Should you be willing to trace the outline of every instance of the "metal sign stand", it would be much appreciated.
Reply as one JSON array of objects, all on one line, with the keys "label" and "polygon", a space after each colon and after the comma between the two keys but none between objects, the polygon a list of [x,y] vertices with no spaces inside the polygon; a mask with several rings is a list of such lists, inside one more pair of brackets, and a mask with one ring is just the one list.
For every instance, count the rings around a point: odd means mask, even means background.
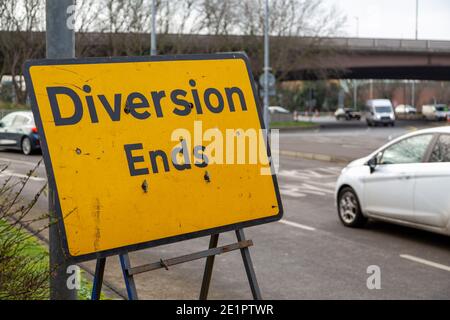
[{"label": "metal sign stand", "polygon": [[[249,250],[249,247],[253,245],[253,240],[246,240],[243,229],[235,229],[238,242],[220,247],[217,247],[218,244],[219,234],[212,234],[210,240],[209,249],[202,251],[165,260],[161,259],[157,262],[146,264],[140,266],[132,267],[129,258],[128,253],[120,254],[119,257],[124,278],[127,294],[129,300],[138,300],[138,296],[134,280],[134,275],[163,268],[167,270],[171,266],[207,257],[199,299],[203,301],[207,299],[210,284],[211,280],[215,256],[224,253],[236,250],[240,250],[254,300],[262,300],[261,294],[254,270]],[[99,300],[103,281],[106,258],[97,259],[92,292],[91,300]]]}]

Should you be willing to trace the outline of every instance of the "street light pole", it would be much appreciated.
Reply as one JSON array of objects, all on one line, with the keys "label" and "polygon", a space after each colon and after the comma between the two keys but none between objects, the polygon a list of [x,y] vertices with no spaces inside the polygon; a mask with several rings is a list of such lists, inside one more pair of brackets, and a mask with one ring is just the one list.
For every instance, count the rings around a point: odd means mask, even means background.
[{"label": "street light pole", "polygon": [[[415,40],[418,40],[418,29],[419,7],[419,0],[416,0],[416,23],[415,36]],[[411,101],[412,107],[415,107],[415,82],[416,81],[412,80],[411,89]]]},{"label": "street light pole", "polygon": [[370,79],[370,99],[373,99],[373,79]]},{"label": "street light pole", "polygon": [[418,28],[419,24],[418,26],[419,9],[419,0],[416,0],[416,24],[415,35],[415,39],[418,40]]},{"label": "street light pole", "polygon": [[265,12],[264,31],[264,104],[263,115],[266,132],[266,138],[267,140],[267,135],[269,128],[270,123],[269,122],[269,108],[268,110],[269,104],[269,69],[270,71],[269,62],[269,0],[265,0],[265,7],[264,14]]},{"label": "street light pole", "polygon": [[151,34],[151,48],[150,52],[152,56],[157,55],[156,42],[156,0],[152,0],[151,20],[152,27]]},{"label": "street light pole", "polygon": [[[75,58],[75,34],[73,25],[69,22],[71,17],[74,13],[74,0],[46,0],[46,56],[48,59]],[[71,275],[67,273],[69,265],[66,260],[62,248],[62,241],[55,211],[56,192],[52,180],[48,179],[49,183],[48,188],[48,200],[50,220],[49,233],[49,249],[50,271],[50,300],[76,300],[77,296],[77,288],[69,289],[67,280]]]}]

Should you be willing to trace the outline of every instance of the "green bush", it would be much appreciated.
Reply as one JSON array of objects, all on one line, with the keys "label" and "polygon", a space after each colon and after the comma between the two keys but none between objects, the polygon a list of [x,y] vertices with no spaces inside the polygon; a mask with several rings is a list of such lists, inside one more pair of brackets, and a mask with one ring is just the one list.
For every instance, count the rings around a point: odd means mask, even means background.
[{"label": "green bush", "polygon": [[[26,201],[20,196],[30,177],[34,175],[39,164],[22,179],[5,178],[0,187],[0,300],[36,300],[49,299],[50,295],[49,286],[49,256],[47,248],[37,240],[36,236],[48,227],[48,222],[39,230],[30,231],[29,225],[40,220],[48,221],[48,213],[34,219],[28,219],[27,216],[39,198],[46,189],[46,184],[41,188],[31,201]],[[78,299],[84,300],[91,299],[92,283],[86,280],[81,271],[81,287],[78,293]],[[6,170],[6,166],[0,169],[0,174]],[[100,298],[105,299],[103,293]]]},{"label": "green bush", "polygon": [[[18,179],[9,178],[5,178],[0,188],[0,299],[43,299],[47,297],[48,289],[48,278],[49,274],[46,268],[46,261],[48,261],[48,253],[38,244],[31,234],[22,229],[34,221],[28,221],[25,219],[45,189],[44,185],[31,201],[25,201],[21,196],[22,192],[35,170],[32,170],[26,177]],[[2,174],[7,168],[7,166],[3,166],[0,170]]]}]

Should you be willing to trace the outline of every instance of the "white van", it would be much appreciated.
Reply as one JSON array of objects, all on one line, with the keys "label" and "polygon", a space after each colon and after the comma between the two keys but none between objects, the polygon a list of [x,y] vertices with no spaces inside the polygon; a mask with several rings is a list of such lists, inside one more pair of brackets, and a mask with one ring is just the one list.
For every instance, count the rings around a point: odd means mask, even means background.
[{"label": "white van", "polygon": [[436,121],[443,120],[447,120],[447,115],[448,117],[447,110],[447,106],[443,104],[437,104],[435,105],[424,105],[422,108],[422,113],[425,119],[430,120],[438,120]]},{"label": "white van", "polygon": [[365,112],[365,116],[368,126],[375,126],[379,124],[395,126],[395,119],[396,121],[394,110],[391,101],[387,99],[375,99],[366,101]]}]

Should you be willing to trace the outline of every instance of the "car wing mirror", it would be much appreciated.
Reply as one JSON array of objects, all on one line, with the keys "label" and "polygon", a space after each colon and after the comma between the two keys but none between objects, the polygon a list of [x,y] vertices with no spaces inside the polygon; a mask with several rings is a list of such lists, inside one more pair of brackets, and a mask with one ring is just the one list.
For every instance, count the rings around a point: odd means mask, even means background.
[{"label": "car wing mirror", "polygon": [[6,127],[5,126],[5,125],[1,120],[0,122],[0,128]]},{"label": "car wing mirror", "polygon": [[373,173],[374,173],[378,164],[377,156],[375,156],[371,158],[367,163],[368,167],[369,165],[371,175]]}]

